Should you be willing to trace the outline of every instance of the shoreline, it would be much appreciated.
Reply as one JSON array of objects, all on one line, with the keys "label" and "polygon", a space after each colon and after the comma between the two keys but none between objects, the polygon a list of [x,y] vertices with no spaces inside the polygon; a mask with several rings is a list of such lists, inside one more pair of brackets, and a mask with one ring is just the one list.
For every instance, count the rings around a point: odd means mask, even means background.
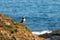
[{"label": "shoreline", "polygon": [[48,33],[52,33],[52,31],[46,30],[44,31],[34,31],[31,33],[38,36],[41,35]]},{"label": "shoreline", "polygon": [[32,34],[36,35],[36,36],[45,38],[45,40],[60,40],[60,30],[56,30],[50,31],[44,30],[46,31],[36,32],[32,32]]}]

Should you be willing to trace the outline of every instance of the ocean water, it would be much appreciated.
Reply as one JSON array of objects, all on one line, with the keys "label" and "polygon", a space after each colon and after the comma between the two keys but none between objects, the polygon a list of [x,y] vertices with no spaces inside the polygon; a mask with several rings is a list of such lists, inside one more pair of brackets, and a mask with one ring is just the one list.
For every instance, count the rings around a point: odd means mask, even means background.
[{"label": "ocean water", "polygon": [[1,14],[5,14],[7,16],[11,17],[13,20],[14,21],[20,22],[21,21],[21,17],[24,16],[26,16],[26,23],[25,21],[26,26],[27,26],[33,31],[37,31],[50,30],[55,30],[60,29],[60,0],[0,0],[0,12]]}]

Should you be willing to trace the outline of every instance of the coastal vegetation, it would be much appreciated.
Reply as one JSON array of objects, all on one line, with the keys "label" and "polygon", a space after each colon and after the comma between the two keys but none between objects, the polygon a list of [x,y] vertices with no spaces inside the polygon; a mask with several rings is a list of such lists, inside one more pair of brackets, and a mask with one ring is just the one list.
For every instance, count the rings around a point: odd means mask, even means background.
[{"label": "coastal vegetation", "polygon": [[0,40],[46,40],[44,38],[35,36],[36,35],[33,35],[31,30],[23,23],[15,22],[10,18],[4,15],[0,14]]}]

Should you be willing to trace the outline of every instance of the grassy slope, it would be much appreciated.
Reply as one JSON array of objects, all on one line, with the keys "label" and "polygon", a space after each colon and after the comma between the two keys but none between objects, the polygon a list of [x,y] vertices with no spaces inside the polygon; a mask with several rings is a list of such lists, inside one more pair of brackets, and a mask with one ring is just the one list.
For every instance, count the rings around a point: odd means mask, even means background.
[{"label": "grassy slope", "polygon": [[0,40],[44,40],[44,38],[41,38],[40,36],[40,38],[36,36],[32,35],[31,30],[28,28],[27,28],[25,24],[16,22],[13,22],[12,19],[5,16],[1,14],[0,15]]}]

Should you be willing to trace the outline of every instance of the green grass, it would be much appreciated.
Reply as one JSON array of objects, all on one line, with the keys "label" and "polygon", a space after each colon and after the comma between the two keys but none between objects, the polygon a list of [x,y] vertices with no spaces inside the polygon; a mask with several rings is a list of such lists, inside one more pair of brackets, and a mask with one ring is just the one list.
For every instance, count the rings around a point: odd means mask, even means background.
[{"label": "green grass", "polygon": [[[21,26],[23,27],[19,27],[18,25],[12,26],[14,25],[5,25],[5,27],[9,28],[15,32],[18,32],[17,28],[21,28],[19,29],[23,30],[28,33],[32,33],[32,32],[29,28],[25,27]],[[22,23],[22,25],[23,25],[23,24]],[[12,31],[12,33],[13,33],[13,32]]]},{"label": "green grass", "polygon": [[28,33],[32,33],[32,31],[28,28],[21,27],[20,29],[23,30]]},{"label": "green grass", "polygon": [[5,27],[10,28],[19,28],[16,24],[16,26],[9,25],[5,25]]},{"label": "green grass", "polygon": [[9,25],[5,25],[5,27],[9,28],[13,28],[13,26]]},{"label": "green grass", "polygon": [[19,28],[16,24],[15,28]]}]

